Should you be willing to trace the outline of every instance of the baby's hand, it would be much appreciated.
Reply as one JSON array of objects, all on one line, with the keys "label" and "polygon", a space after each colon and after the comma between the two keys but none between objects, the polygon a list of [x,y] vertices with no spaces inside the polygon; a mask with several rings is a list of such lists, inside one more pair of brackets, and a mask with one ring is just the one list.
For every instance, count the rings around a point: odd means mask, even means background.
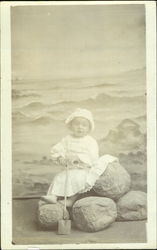
[{"label": "baby's hand", "polygon": [[109,162],[107,163],[111,163],[117,161],[115,162],[119,162],[119,159],[118,158],[111,155],[106,154],[104,157],[105,160]]},{"label": "baby's hand", "polygon": [[76,167],[78,164],[79,166],[80,161],[78,156],[75,154],[68,154],[67,157],[67,162],[69,166]]},{"label": "baby's hand", "polygon": [[58,162],[58,163],[62,165],[66,165],[67,162],[65,158],[61,156],[60,157],[59,156],[57,160]]}]

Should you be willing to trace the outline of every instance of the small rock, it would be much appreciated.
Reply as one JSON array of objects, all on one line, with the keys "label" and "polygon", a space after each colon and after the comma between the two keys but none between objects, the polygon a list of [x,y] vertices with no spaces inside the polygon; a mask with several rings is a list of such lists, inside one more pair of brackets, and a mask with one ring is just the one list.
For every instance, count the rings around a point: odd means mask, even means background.
[{"label": "small rock", "polygon": [[116,205],[114,201],[108,198],[102,197],[87,197],[76,201],[76,202],[73,206],[72,211],[73,219],[76,226],[78,228],[83,231],[92,232],[94,232],[102,230],[109,226],[112,222],[114,222],[117,216],[117,210]]},{"label": "small rock", "polygon": [[[39,204],[38,213],[38,217],[39,225],[46,228],[52,228],[52,229],[57,227],[58,223],[59,220],[63,219],[63,213],[64,209],[63,205],[59,204],[60,203],[52,204],[45,204],[45,202],[40,201]],[[66,213],[66,219],[69,219],[69,214],[67,210]]]},{"label": "small rock", "polygon": [[147,196],[145,192],[139,191],[130,191],[118,200],[117,205],[117,209],[118,215],[117,220],[121,221],[134,220],[143,220],[147,218]]},{"label": "small rock", "polygon": [[114,163],[110,163],[106,170],[104,172],[96,182],[93,188],[94,190],[98,195],[110,198],[116,200],[118,199],[127,192],[129,191],[131,184],[131,180],[130,176],[126,170],[117,162],[112,162]]}]

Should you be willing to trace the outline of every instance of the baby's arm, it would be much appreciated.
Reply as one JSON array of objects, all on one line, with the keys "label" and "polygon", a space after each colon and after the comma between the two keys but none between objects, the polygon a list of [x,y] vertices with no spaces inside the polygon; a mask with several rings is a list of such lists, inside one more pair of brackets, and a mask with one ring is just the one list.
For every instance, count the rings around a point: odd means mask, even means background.
[{"label": "baby's arm", "polygon": [[93,137],[91,141],[89,144],[89,150],[92,163],[92,165],[95,165],[96,161],[97,162],[99,158],[99,150],[97,142]]},{"label": "baby's arm", "polygon": [[57,143],[56,145],[51,148],[51,153],[50,151],[51,155],[51,159],[56,163],[63,165],[65,165],[65,153],[66,155],[65,150],[65,142],[63,138],[61,141],[62,142]]}]

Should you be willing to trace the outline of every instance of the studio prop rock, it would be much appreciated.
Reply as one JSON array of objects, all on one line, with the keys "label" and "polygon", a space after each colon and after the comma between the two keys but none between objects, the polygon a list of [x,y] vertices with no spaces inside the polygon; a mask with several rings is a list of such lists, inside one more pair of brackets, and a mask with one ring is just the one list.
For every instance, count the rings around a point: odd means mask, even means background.
[{"label": "studio prop rock", "polygon": [[[94,232],[102,230],[106,230],[110,225],[116,221],[124,221],[143,220],[147,218],[147,208],[146,204],[147,200],[147,196],[145,192],[143,192],[136,190],[132,190],[131,185],[131,178],[129,174],[124,167],[117,163],[111,163],[108,167],[104,173],[100,177],[96,182],[93,188],[93,194],[91,197],[91,192],[85,194],[86,197],[80,198],[74,203],[73,207],[67,210],[67,219],[72,219],[72,226],[77,228],[82,231],[90,232]],[[58,221],[62,219],[63,215],[64,206],[58,202],[57,204],[48,204],[40,200],[38,208],[38,221],[40,226],[44,229],[53,230],[57,230]]]}]

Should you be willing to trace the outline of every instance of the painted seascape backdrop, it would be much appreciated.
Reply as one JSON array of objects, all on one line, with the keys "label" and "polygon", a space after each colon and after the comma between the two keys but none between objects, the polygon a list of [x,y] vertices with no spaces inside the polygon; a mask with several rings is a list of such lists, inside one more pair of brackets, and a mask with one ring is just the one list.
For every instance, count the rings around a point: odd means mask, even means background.
[{"label": "painted seascape backdrop", "polygon": [[16,7],[12,8],[12,109],[13,187],[13,195],[20,195],[45,194],[49,184],[53,177],[61,168],[52,164],[50,157],[50,148],[69,132],[63,122],[69,114],[79,107],[91,110],[93,114],[96,128],[92,135],[97,139],[100,147],[100,154],[108,153],[118,156],[123,166],[128,170],[132,177],[132,188],[146,191],[146,79],[145,56],[145,13],[143,5],[114,6],[34,6]]}]

